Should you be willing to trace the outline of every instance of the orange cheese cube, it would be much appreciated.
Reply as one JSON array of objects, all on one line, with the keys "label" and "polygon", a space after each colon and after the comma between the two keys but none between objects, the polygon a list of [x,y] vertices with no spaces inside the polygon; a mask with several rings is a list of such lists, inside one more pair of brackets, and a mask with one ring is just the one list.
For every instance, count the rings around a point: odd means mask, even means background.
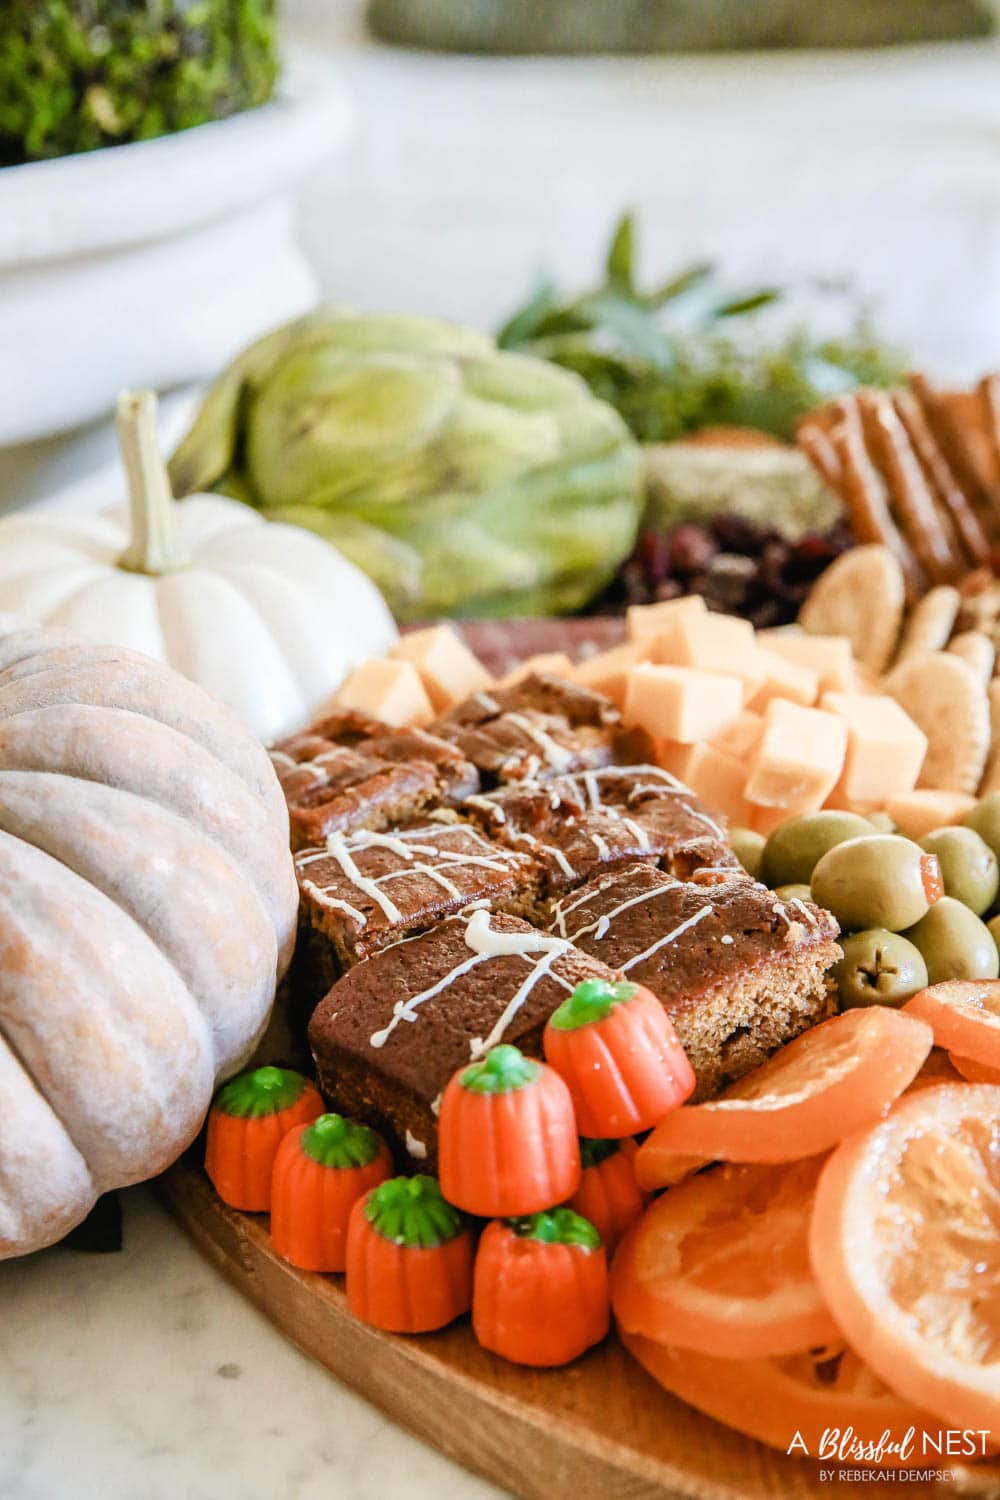
[{"label": "orange cheese cube", "polygon": [[682,619],[697,620],[707,617],[708,611],[703,598],[698,595],[690,595],[676,599],[643,606],[630,606],[626,614],[629,639],[635,641],[647,641],[672,628],[677,621]]},{"label": "orange cheese cube", "polygon": [[887,696],[859,692],[851,694],[825,693],[820,700],[822,708],[839,716],[846,726],[848,742],[843,771],[834,790],[835,806],[882,806],[890,797],[909,791],[915,786],[927,750],[927,738],[894,699]]},{"label": "orange cheese cube", "polygon": [[819,691],[819,675],[814,669],[787,659],[778,653],[758,648],[757,661],[764,673],[763,680],[748,702],[748,707],[763,714],[772,698],[783,698],[806,707],[812,706],[816,701]]},{"label": "orange cheese cube", "polygon": [[628,675],[624,713],[627,722],[644,729],[655,738],[693,744],[701,740],[709,740],[738,715],[742,704],[742,684],[738,678],[695,669],[642,662],[632,668]]},{"label": "orange cheese cube", "polygon": [[624,704],[628,671],[639,662],[647,658],[647,643],[642,641],[632,641],[577,662],[573,671],[573,680],[583,686],[604,694],[609,697],[621,708]]},{"label": "orange cheese cube", "polygon": [[697,746],[693,745],[683,745],[673,741],[661,740],[656,743],[656,764],[681,781],[686,782],[686,772],[692,756]]},{"label": "orange cheese cube", "polygon": [[768,706],[762,736],[751,757],[746,793],[747,800],[764,807],[781,808],[796,814],[818,810],[836,784],[843,767],[847,744],[847,727],[835,714],[801,706],[782,699],[773,699]]},{"label": "orange cheese cube", "polygon": [[540,653],[527,658],[516,667],[499,680],[499,685],[508,686],[518,682],[534,673],[544,674],[568,680],[574,677],[574,664],[565,652]]},{"label": "orange cheese cube", "polygon": [[366,660],[352,671],[336,694],[335,701],[341,706],[354,709],[382,720],[395,727],[424,726],[434,717],[431,703],[417,670],[410,662],[387,658]]},{"label": "orange cheese cube", "polygon": [[797,814],[793,814],[784,808],[756,806],[748,803],[750,814],[747,822],[743,825],[767,838],[777,828]]},{"label": "orange cheese cube", "polygon": [[758,632],[758,644],[763,648],[782,657],[788,661],[816,672],[819,679],[819,692],[832,691],[854,692],[857,688],[856,665],[848,637],[811,635],[786,627]]},{"label": "orange cheese cube", "polygon": [[390,657],[411,663],[419,676],[435,713],[441,713],[471,694],[488,688],[494,680],[454,629],[447,625],[441,625],[404,634],[389,653]]},{"label": "orange cheese cube", "polygon": [[941,790],[915,789],[888,799],[884,809],[903,836],[917,841],[937,828],[959,824],[975,804],[975,799],[972,795],[960,792]]},{"label": "orange cheese cube", "polygon": [[747,826],[751,814],[751,808],[743,795],[748,773],[739,759],[705,742],[688,748],[684,772],[679,776],[702,800],[710,810],[722,813],[732,825]]},{"label": "orange cheese cube", "polygon": [[688,614],[676,615],[652,641],[651,658],[654,662],[695,668],[739,677],[744,683],[744,698],[750,699],[760,686],[765,676],[752,626],[749,622],[735,617],[706,612],[703,616]]},{"label": "orange cheese cube", "polygon": [[743,761],[755,747],[763,732],[764,720],[762,713],[745,710],[734,720],[713,738],[712,743],[718,750]]}]

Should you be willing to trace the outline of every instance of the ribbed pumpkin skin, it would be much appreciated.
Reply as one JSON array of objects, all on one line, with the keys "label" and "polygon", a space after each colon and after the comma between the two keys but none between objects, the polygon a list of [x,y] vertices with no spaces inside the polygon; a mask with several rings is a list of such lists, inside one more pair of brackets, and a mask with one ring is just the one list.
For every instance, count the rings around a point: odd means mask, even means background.
[{"label": "ribbed pumpkin skin", "polygon": [[306,1126],[321,1114],[324,1108],[322,1098],[312,1085],[307,1084],[298,1100],[290,1106],[271,1115],[248,1119],[229,1115],[216,1108],[210,1112],[207,1131],[205,1165],[207,1174],[220,1197],[230,1206],[248,1212],[269,1212],[271,1205],[271,1188],[274,1163],[284,1138],[298,1125]]},{"label": "ribbed pumpkin skin", "polygon": [[284,801],[264,749],[228,710],[174,671],[126,649],[89,644],[0,615],[0,1084],[0,1259],[37,1249],[60,1238],[84,1217],[99,1193],[161,1172],[192,1140],[204,1119],[216,1081],[237,1071],[256,1046],[293,943],[297,900]]},{"label": "ribbed pumpkin skin", "polygon": [[475,1267],[473,1306],[473,1331],[481,1346],[511,1361],[541,1367],[554,1367],[570,1362],[607,1335],[610,1320],[606,1255],[603,1248],[587,1251],[567,1244],[549,1244],[519,1236],[501,1221],[489,1224],[481,1237]]},{"label": "ribbed pumpkin skin", "polygon": [[326,1167],[302,1150],[301,1139],[309,1124],[302,1124],[287,1132],[275,1156],[270,1195],[271,1239],[276,1251],[298,1268],[327,1273],[345,1271],[347,1255],[347,1229],[351,1211],[359,1198],[392,1175],[392,1162],[384,1143],[372,1161],[363,1166],[341,1169]]},{"label": "ribbed pumpkin skin", "polygon": [[470,1232],[466,1229],[442,1245],[432,1248],[410,1248],[394,1243],[377,1232],[364,1216],[365,1199],[360,1199],[352,1209],[348,1232],[346,1285],[349,1307],[357,1318],[386,1331],[405,1333],[427,1332],[443,1327],[467,1311],[472,1303],[473,1246]]},{"label": "ribbed pumpkin skin", "polygon": [[570,1098],[562,1079],[545,1067],[536,1083],[504,1093],[476,1093],[462,1087],[460,1074],[452,1078],[444,1093],[439,1119],[439,1174],[444,1198],[463,1210],[480,1217],[499,1218],[528,1214],[563,1202],[573,1194],[580,1180],[579,1144]]}]

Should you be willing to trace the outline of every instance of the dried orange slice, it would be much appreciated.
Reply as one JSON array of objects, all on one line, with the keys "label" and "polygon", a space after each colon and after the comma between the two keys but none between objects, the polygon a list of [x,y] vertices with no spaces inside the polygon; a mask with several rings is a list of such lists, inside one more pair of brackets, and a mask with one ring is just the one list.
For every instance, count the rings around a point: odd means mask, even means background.
[{"label": "dried orange slice", "polygon": [[635,1173],[643,1189],[652,1189],[676,1179],[676,1156],[698,1156],[712,1160],[772,1163],[810,1156],[829,1150],[848,1134],[877,1121],[886,1107],[911,1083],[930,1053],[933,1040],[930,1027],[898,1011],[878,1006],[847,1011],[804,1033],[712,1102],[679,1108],[666,1117],[638,1151]]},{"label": "dried orange slice", "polygon": [[705,1414],[786,1453],[828,1461],[837,1460],[889,1468],[933,1466],[943,1447],[939,1424],[893,1392],[849,1348],[824,1349],[772,1359],[742,1360],[714,1357],[663,1345],[637,1335],[623,1334],[626,1348],[662,1386]]},{"label": "dried orange slice", "polygon": [[923,1090],[900,1102],[881,1125],[843,1144],[826,1163],[819,1181],[810,1236],[811,1261],[819,1286],[845,1336],[866,1362],[904,1397],[956,1428],[988,1431],[1000,1439],[1000,1087],[960,1083]]},{"label": "dried orange slice", "polygon": [[1000,1084],[1000,1068],[986,1065],[969,1058],[950,1053],[949,1061],[954,1070],[965,1080],[975,1083]]},{"label": "dried orange slice", "polygon": [[612,1301],[618,1322],[624,1330],[706,1353],[745,1359],[794,1352],[838,1339],[839,1333],[819,1293],[809,1265],[808,1232],[813,1192],[823,1161],[811,1160],[776,1166],[724,1165],[672,1189],[659,1198],[621,1243],[612,1265]]},{"label": "dried orange slice", "polygon": [[952,980],[922,990],[904,1005],[903,1011],[924,1021],[932,1027],[936,1044],[955,1054],[1000,1069],[1000,980]]}]

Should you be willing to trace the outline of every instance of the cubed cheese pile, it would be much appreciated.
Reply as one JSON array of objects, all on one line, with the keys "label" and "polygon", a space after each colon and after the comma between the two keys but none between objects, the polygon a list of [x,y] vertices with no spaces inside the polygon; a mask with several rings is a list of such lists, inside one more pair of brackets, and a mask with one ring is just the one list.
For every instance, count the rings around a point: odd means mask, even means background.
[{"label": "cubed cheese pile", "polygon": [[[627,724],[644,728],[656,742],[658,761],[736,825],[767,833],[788,818],[827,807],[865,812],[886,810],[904,834],[917,838],[936,827],[960,820],[974,800],[956,792],[915,789],[927,746],[926,736],[894,698],[884,695],[856,662],[847,637],[810,635],[792,628],[757,631],[746,621],[709,612],[701,598],[690,597],[629,610],[627,643],[574,664],[562,653],[529,658],[502,682],[511,682],[531,671],[548,672],[603,692],[619,704]],[[475,691],[488,690],[495,682],[452,627],[442,625],[404,635],[386,658],[364,662],[344,682],[336,701],[396,725],[422,725]]]},{"label": "cubed cheese pile", "polygon": [[884,808],[891,800],[913,792],[927,747],[926,737],[893,698],[880,694],[858,669],[847,638],[812,636],[791,630],[755,631],[747,621],[708,612],[702,599],[694,596],[629,610],[629,643],[578,666],[576,679],[610,694],[622,707],[626,721],[646,729],[658,743],[660,762],[736,824],[766,833],[788,818],[829,806],[866,812]]}]

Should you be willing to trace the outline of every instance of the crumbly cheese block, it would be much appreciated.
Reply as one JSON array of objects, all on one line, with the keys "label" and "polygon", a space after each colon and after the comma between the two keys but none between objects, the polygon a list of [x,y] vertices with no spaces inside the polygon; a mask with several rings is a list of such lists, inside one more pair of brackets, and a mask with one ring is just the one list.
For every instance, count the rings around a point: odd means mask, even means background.
[{"label": "crumbly cheese block", "polygon": [[744,682],[744,700],[752,699],[765,678],[765,669],[752,624],[737,617],[706,612],[700,616],[696,614],[678,614],[652,639],[650,657],[656,663],[688,667],[738,677]]},{"label": "crumbly cheese block", "polygon": [[574,675],[574,665],[570,657],[564,652],[539,653],[524,659],[519,665],[499,680],[498,686],[510,686],[533,674],[546,674],[570,681]]},{"label": "crumbly cheese block", "polygon": [[857,686],[856,664],[853,655],[850,640],[845,636],[809,635],[792,626],[759,631],[757,638],[759,646],[795,664],[817,672],[820,693],[827,691],[854,692]]},{"label": "crumbly cheese block", "polygon": [[764,714],[746,709],[716,735],[712,742],[717,749],[744,762],[758,742],[763,732],[764,722]]},{"label": "crumbly cheese block", "polygon": [[816,811],[821,807],[837,782],[843,768],[847,744],[847,729],[842,719],[832,713],[775,698],[767,708],[762,737],[752,755],[745,793],[748,800],[762,807],[784,809],[788,815]]},{"label": "crumbly cheese block", "polygon": [[783,698],[806,707],[814,706],[819,693],[819,673],[811,667],[792,661],[773,651],[757,648],[756,660],[764,675],[762,681],[748,701],[748,707],[762,714],[773,699]]},{"label": "crumbly cheese block", "polygon": [[677,759],[683,763],[683,769],[673,773],[695,792],[708,807],[723,813],[733,826],[746,826],[752,813],[744,795],[747,778],[747,769],[740,759],[719,749],[713,744],[703,743],[683,748],[683,755]]},{"label": "crumbly cheese block", "polygon": [[610,697],[620,707],[624,704],[628,672],[640,661],[648,658],[648,641],[635,640],[580,661],[573,666],[571,677],[574,682]]},{"label": "crumbly cheese block", "polygon": [[743,697],[743,685],[739,678],[690,668],[641,662],[632,668],[628,675],[624,712],[626,722],[644,729],[655,738],[689,744],[711,739],[740,713]]},{"label": "crumbly cheese block", "polygon": [[432,705],[416,668],[408,661],[387,658],[372,659],[362,663],[350,673],[336,695],[337,704],[369,715],[395,727],[412,726],[420,727],[430,722],[434,716]]},{"label": "crumbly cheese block", "polygon": [[704,599],[699,595],[689,595],[681,598],[648,605],[629,606],[626,613],[628,636],[631,641],[648,641],[673,628],[676,622],[682,620],[698,620],[707,617],[708,611]]},{"label": "crumbly cheese block", "polygon": [[847,749],[842,774],[832,794],[831,805],[838,807],[880,807],[893,796],[910,790],[915,786],[927,749],[927,738],[896,701],[887,695],[826,693],[821,697],[821,708],[841,717],[847,729]]},{"label": "crumbly cheese block", "polygon": [[916,841],[938,828],[959,824],[975,804],[975,799],[970,793],[925,789],[915,789],[888,799],[884,809],[902,835]]},{"label": "crumbly cheese block", "polygon": [[[443,712],[458,702],[476,692],[487,689],[494,680],[453,628],[447,625],[440,625],[404,634],[388,653],[391,658],[411,663],[416,670],[435,714]],[[569,667],[569,658],[560,654],[559,661]],[[531,670],[526,662],[521,670]],[[561,665],[558,669],[561,676],[564,670]]]},{"label": "crumbly cheese block", "polygon": [[745,826],[767,838],[777,828],[787,821],[791,815],[787,809],[776,807],[765,807],[747,803],[750,810],[748,821]]}]

